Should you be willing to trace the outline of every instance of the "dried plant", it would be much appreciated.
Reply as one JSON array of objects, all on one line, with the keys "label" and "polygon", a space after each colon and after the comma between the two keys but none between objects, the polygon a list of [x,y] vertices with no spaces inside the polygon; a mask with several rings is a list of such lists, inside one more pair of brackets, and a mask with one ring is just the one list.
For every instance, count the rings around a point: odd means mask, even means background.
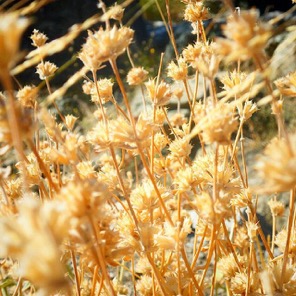
[{"label": "dried plant", "polygon": [[[95,16],[74,27],[64,36],[49,42],[47,36],[37,30],[32,31],[31,40],[35,48],[18,67],[20,37],[30,22],[25,16],[48,2],[35,0],[26,8],[0,15],[0,80],[4,91],[0,95],[0,231],[0,295],[265,295],[296,295],[296,236],[295,219],[296,159],[295,131],[285,123],[285,99],[295,100],[296,78],[295,72],[271,79],[270,63],[265,52],[266,45],[273,32],[272,23],[279,19],[264,23],[255,10],[241,11],[228,11],[227,23],[222,26],[224,37],[208,40],[203,21],[211,17],[205,1],[184,0],[184,19],[192,24],[196,41],[178,52],[173,32],[169,1],[166,0],[166,15],[161,11],[176,57],[165,65],[161,54],[158,76],[152,77],[137,60],[132,43],[134,31],[123,24],[124,4],[107,8],[103,1],[99,0],[99,16]],[[62,87],[55,89],[50,80],[59,67],[44,58],[63,50],[82,30],[86,30],[96,22],[101,22],[97,30],[90,31],[78,55],[82,67]],[[245,139],[245,127],[262,106],[268,103],[277,123],[278,133],[263,149],[257,149],[259,157],[247,157],[246,150],[253,148]],[[81,92],[88,96],[92,108],[87,117],[92,119],[91,124],[83,125],[83,119],[73,114],[66,114],[56,101],[74,84],[83,79]],[[12,75],[34,65],[42,83],[38,86],[30,84],[15,88]],[[269,236],[264,232],[259,217],[259,203],[270,209],[272,222]],[[126,52],[131,66],[125,78],[118,67],[117,59]],[[139,98],[133,95],[138,88],[142,96],[143,110],[137,113],[132,106]],[[110,63],[114,77],[98,78],[105,63]],[[48,94],[41,90],[44,83]]]}]

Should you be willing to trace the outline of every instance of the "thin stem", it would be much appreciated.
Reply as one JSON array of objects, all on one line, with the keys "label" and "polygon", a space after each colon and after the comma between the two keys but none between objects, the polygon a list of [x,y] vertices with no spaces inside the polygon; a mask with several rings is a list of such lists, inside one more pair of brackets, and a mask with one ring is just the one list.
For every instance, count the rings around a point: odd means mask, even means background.
[{"label": "thin stem", "polygon": [[218,260],[217,256],[218,258],[217,253],[217,247],[216,245],[215,252],[215,257],[213,269],[212,284],[210,296],[214,296],[215,286],[216,279],[217,265]]},{"label": "thin stem", "polygon": [[[191,264],[191,268],[193,269],[195,265],[201,251],[203,246],[203,243],[206,237],[206,233],[208,229],[208,225],[205,225],[205,226],[202,238],[201,239],[198,250],[194,253],[194,256]],[[197,236],[195,232],[195,237],[197,237]]]},{"label": "thin stem", "polygon": [[271,248],[271,252],[274,253],[275,240],[276,230],[276,217],[272,212],[272,241]]},{"label": "thin stem", "polygon": [[89,296],[94,296],[95,294],[96,287],[97,281],[98,269],[98,265],[96,265],[94,269],[93,278],[92,282],[91,295]]},{"label": "thin stem", "polygon": [[204,281],[206,274],[210,265],[211,259],[212,261],[212,256],[215,248],[216,242],[216,228],[219,229],[214,223],[213,225],[212,231],[211,233],[210,244],[207,256],[206,265],[205,263],[205,268],[204,268],[202,277],[200,281],[200,285],[202,285]]},{"label": "thin stem", "polygon": [[79,275],[78,273],[76,259],[75,254],[73,250],[70,250],[71,256],[73,267],[75,277],[75,281],[76,291],[77,295],[79,296],[81,295],[80,290],[80,284]]},{"label": "thin stem", "polygon": [[290,195],[289,214],[287,229],[287,234],[286,245],[283,258],[282,270],[281,279],[281,288],[283,284],[287,267],[288,258],[291,240],[291,236],[293,231],[293,222],[295,207],[295,194],[296,188],[295,188],[291,190]]},{"label": "thin stem", "polygon": [[166,9],[168,17],[168,22],[170,30],[170,38],[176,57],[177,59],[178,57],[178,52],[176,44],[176,42],[173,30],[172,20],[170,12],[169,1],[170,0],[167,0],[165,1],[166,5]]},{"label": "thin stem", "polygon": [[245,178],[245,185],[247,189],[249,186],[248,179],[248,175],[246,161],[245,157],[244,142],[243,129],[241,131],[241,140],[240,138],[241,146],[241,154],[242,162]]},{"label": "thin stem", "polygon": [[111,295],[116,296],[110,277],[108,273],[104,258],[103,253],[101,249],[101,245],[100,234],[98,227],[100,227],[93,221],[93,217],[92,216],[88,216],[89,221],[91,226],[97,243],[96,248],[93,246],[95,253],[97,257],[97,261],[101,268],[102,274],[102,275],[107,282],[111,293]]},{"label": "thin stem", "polygon": [[193,282],[199,296],[203,296],[204,295],[202,291],[200,286],[203,284],[199,284],[196,279],[191,267],[188,261],[187,256],[183,245],[183,248],[181,250],[182,257],[184,261],[186,268]]},{"label": "thin stem", "polygon": [[147,254],[147,258],[152,268],[153,272],[154,275],[157,281],[162,294],[164,296],[168,295],[164,287],[165,286],[164,281],[164,280],[160,274],[160,273],[152,259],[150,254],[148,252]]}]

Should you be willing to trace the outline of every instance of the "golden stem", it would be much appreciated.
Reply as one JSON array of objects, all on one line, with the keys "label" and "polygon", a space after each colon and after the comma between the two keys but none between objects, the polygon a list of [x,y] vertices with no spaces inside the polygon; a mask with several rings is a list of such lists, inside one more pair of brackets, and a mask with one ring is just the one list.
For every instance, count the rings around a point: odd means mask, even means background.
[{"label": "golden stem", "polygon": [[70,250],[71,256],[73,267],[75,277],[75,281],[76,291],[77,295],[79,296],[81,295],[80,290],[80,283],[79,276],[77,268],[77,264],[74,251],[72,249]]},{"label": "golden stem", "polygon": [[289,214],[287,229],[287,236],[285,249],[283,259],[282,269],[281,280],[281,286],[280,284],[281,288],[284,282],[284,279],[287,267],[289,251],[291,241],[291,237],[293,230],[293,222],[295,207],[295,193],[296,189],[295,187],[291,190],[290,195]]}]

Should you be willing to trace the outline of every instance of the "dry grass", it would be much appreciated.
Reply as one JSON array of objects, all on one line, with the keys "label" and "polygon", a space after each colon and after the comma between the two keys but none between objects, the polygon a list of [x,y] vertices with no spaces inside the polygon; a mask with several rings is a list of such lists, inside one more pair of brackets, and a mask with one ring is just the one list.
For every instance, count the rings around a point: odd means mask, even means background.
[{"label": "dry grass", "polygon": [[[123,7],[119,6],[108,8],[100,0],[102,16],[96,16],[71,29],[67,35],[49,42],[44,34],[34,30],[31,38],[36,49],[26,56],[26,60],[16,66],[18,59],[18,46],[22,33],[29,24],[25,16],[47,2],[37,1],[28,6],[0,16],[0,78],[4,91],[0,98],[0,141],[1,145],[0,198],[0,295],[296,295],[296,233],[295,229],[296,133],[285,125],[284,102],[296,96],[296,71],[274,81],[270,78],[271,64],[263,51],[273,32],[272,24],[260,22],[256,10],[234,11],[229,1],[225,1],[228,11],[227,23],[223,27],[225,38],[218,38],[213,42],[207,39],[202,22],[210,16],[202,1],[186,1],[185,19],[191,22],[197,41],[178,52],[172,32],[169,4],[166,0],[168,20],[166,24],[176,56],[165,69],[161,60],[157,77],[149,77],[149,73],[133,61],[133,55],[129,48],[133,38],[133,31],[122,24]],[[277,135],[251,164],[257,171],[256,176],[249,176],[245,153],[244,127],[255,112],[268,104],[277,124]],[[53,90],[49,78],[54,75],[58,67],[47,60],[48,55],[64,50],[73,39],[100,19],[106,26],[90,33],[78,55],[82,66],[61,88]],[[94,104],[93,125],[87,130],[79,128],[81,120],[60,110],[57,103],[69,88],[83,78],[83,91]],[[11,74],[16,74],[33,65],[49,91],[45,99],[40,97],[40,88],[30,85],[18,90],[14,89]],[[262,230],[257,214],[258,199],[263,198],[272,215],[272,234],[267,237]],[[136,116],[132,113],[130,92],[136,88],[140,89],[142,104],[142,112]],[[117,65],[117,57],[127,52],[131,67],[127,77],[122,77]],[[98,79],[101,67],[108,62],[113,70],[115,79]],[[277,199],[280,192],[291,193],[287,208]],[[113,96],[114,83],[120,90],[122,104]],[[285,225],[281,230],[277,228],[278,218],[285,215]],[[173,100],[177,100],[177,108],[168,112],[167,105]],[[182,114],[181,105],[184,97],[190,111]],[[194,145],[200,145],[195,158],[189,158]],[[5,166],[13,150],[14,165]],[[254,178],[260,179],[261,185],[249,185]],[[221,75],[226,65],[230,73]],[[197,218],[192,228],[192,212]],[[117,25],[110,25],[110,19],[115,20]],[[223,87],[217,87],[217,78]],[[51,111],[54,107],[56,116]]]}]

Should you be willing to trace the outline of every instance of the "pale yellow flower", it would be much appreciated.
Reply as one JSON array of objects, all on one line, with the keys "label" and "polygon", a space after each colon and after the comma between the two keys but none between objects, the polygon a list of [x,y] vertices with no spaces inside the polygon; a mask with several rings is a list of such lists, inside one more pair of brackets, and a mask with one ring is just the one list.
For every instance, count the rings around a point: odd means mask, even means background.
[{"label": "pale yellow flower", "polygon": [[188,73],[187,69],[187,65],[184,58],[179,58],[176,63],[172,61],[173,62],[170,62],[167,68],[168,76],[172,78],[173,80],[177,81],[179,80],[184,81],[187,77],[187,73]]},{"label": "pale yellow flower", "polygon": [[286,96],[290,96],[295,97],[296,95],[296,71],[294,72],[289,74],[284,77],[278,79],[274,82],[278,89],[279,89],[280,93]]},{"label": "pale yellow flower", "polygon": [[149,81],[145,83],[146,88],[148,92],[148,94],[152,102],[155,106],[163,106],[167,104],[171,98],[172,94],[171,90],[169,85],[163,81],[161,81],[157,86],[155,79],[150,79]]},{"label": "pale yellow flower", "polygon": [[40,79],[43,80],[44,80],[53,75],[57,70],[58,69],[56,65],[52,63],[47,61],[46,63],[42,62],[39,64],[38,64],[36,68],[37,68],[36,73],[39,74]]},{"label": "pale yellow flower", "polygon": [[130,70],[127,75],[127,81],[129,85],[139,85],[145,81],[147,77],[148,73],[143,67],[135,67]]},{"label": "pale yellow flower", "polygon": [[79,57],[87,68],[92,71],[98,69],[102,63],[107,61],[111,59],[115,59],[124,52],[131,42],[133,37],[134,32],[132,29],[125,27],[118,28],[115,26],[110,30],[105,30],[102,28],[95,32],[88,31],[88,37],[79,54]]},{"label": "pale yellow flower", "polygon": [[34,86],[25,86],[17,92],[16,96],[20,102],[23,107],[32,108],[34,108],[36,101],[38,93],[38,88]]},{"label": "pale yellow flower", "polygon": [[40,47],[44,45],[48,39],[48,37],[44,34],[35,29],[34,28],[33,33],[30,37],[32,41],[32,45],[36,47]]},{"label": "pale yellow flower", "polygon": [[295,136],[291,137],[292,143],[288,143],[284,138],[280,139],[276,138],[272,140],[268,146],[264,149],[264,155],[260,158],[256,164],[256,168],[259,174],[264,180],[264,185],[261,190],[268,192],[277,192],[288,191],[291,189],[293,189],[296,184],[296,151],[294,141]]},{"label": "pale yellow flower", "polygon": [[241,11],[241,14],[232,15],[227,19],[227,23],[222,28],[223,32],[227,39],[223,38],[218,38],[216,41],[215,48],[216,52],[220,54],[225,57],[227,61],[245,60],[249,58],[257,58],[263,54],[263,50],[266,44],[272,33],[271,26],[267,23],[263,23],[259,21],[259,13],[254,9],[246,11]]}]

